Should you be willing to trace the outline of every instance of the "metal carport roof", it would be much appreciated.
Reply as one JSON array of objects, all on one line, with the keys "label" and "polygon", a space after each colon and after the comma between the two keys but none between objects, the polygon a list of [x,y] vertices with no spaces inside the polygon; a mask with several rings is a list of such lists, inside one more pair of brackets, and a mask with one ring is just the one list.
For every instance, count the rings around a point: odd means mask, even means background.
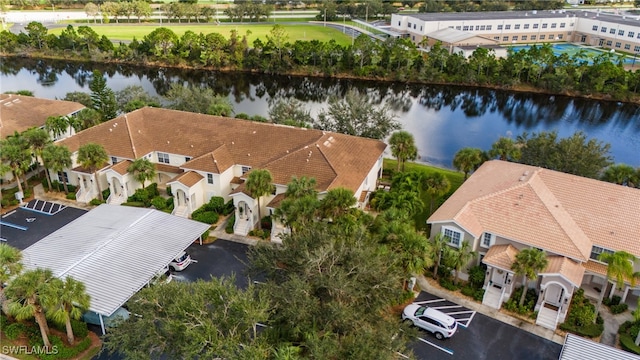
[{"label": "metal carport roof", "polygon": [[22,251],[25,269],[48,268],[59,278],[70,276],[84,283],[91,298],[90,310],[108,317],[132,296],[150,281],[155,274],[209,229],[210,225],[171,215],[157,210],[103,204],[92,210]]},{"label": "metal carport roof", "polygon": [[559,360],[603,360],[607,359],[626,360],[639,360],[640,356],[628,352],[603,344],[592,341],[573,334],[567,334],[563,348],[559,358]]}]

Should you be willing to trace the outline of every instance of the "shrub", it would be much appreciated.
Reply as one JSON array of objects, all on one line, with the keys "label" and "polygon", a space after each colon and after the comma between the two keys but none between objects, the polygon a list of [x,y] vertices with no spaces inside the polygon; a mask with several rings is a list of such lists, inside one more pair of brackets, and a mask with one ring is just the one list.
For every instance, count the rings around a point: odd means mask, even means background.
[{"label": "shrub", "polygon": [[483,289],[477,289],[474,294],[473,296],[476,301],[482,302],[484,296],[485,290]]},{"label": "shrub", "polygon": [[152,199],[151,203],[156,209],[161,210],[165,209],[167,207],[167,203],[166,199],[160,196],[157,196]]},{"label": "shrub", "polygon": [[[71,319],[71,324],[73,333],[76,339],[83,339],[88,336],[88,328],[86,323],[82,321]],[[65,323],[54,322],[50,322],[56,329],[66,333],[66,327]]]},{"label": "shrub", "polygon": [[225,205],[224,198],[217,196],[213,196],[209,201],[204,207],[207,211],[212,211],[218,213],[222,213],[223,210]]},{"label": "shrub", "polygon": [[466,286],[461,289],[461,293],[466,296],[470,297],[474,297],[475,291],[476,291],[473,287],[469,286]]},{"label": "shrub", "polygon": [[148,193],[149,199],[151,199],[155,197],[160,195],[159,191],[157,187],[157,183],[152,183],[145,188],[146,192]]},{"label": "shrub", "polygon": [[261,225],[263,229],[267,230],[271,230],[272,228],[272,221],[271,216],[266,216],[261,219]]},{"label": "shrub", "polygon": [[225,205],[222,211],[222,214],[226,216],[227,215],[234,213],[235,209],[235,204],[234,206],[233,200],[229,200]]},{"label": "shrub", "polygon": [[440,277],[439,283],[442,287],[448,290],[453,291],[457,290],[458,288],[449,278],[443,277],[441,279]]},{"label": "shrub", "polygon": [[628,305],[625,303],[621,303],[619,304],[610,306],[610,310],[612,314],[619,314],[624,312],[628,309]]},{"label": "shrub", "polygon": [[144,203],[143,202],[131,201],[127,201],[127,202],[120,204],[123,206],[140,207],[146,207]]},{"label": "shrub", "polygon": [[0,310],[0,330],[4,329],[9,325],[9,321],[5,315]]},{"label": "shrub", "polygon": [[26,326],[22,323],[13,323],[2,329],[6,337],[10,340],[15,340],[20,337],[20,336],[26,332]]},{"label": "shrub", "polygon": [[249,232],[249,235],[252,236],[258,237],[264,240],[269,238],[270,236],[270,231],[268,230],[254,229]]},{"label": "shrub", "polygon": [[244,113],[239,113],[235,115],[235,118],[240,119],[249,120],[250,118],[250,116],[248,114]]},{"label": "shrub", "polygon": [[610,305],[615,306],[615,305],[619,305],[621,301],[621,297],[617,295],[613,295],[611,298]]},{"label": "shrub", "polygon": [[510,311],[515,312],[519,314],[525,315],[530,313],[534,311],[535,305],[537,301],[537,295],[535,289],[528,289],[525,297],[525,301],[522,307],[520,307],[519,302],[522,294],[523,288],[522,286],[515,289],[510,298],[505,304],[505,308]]},{"label": "shrub", "polygon": [[66,199],[72,200],[76,200],[76,193],[74,192],[70,192],[66,195]]},{"label": "shrub", "polygon": [[232,214],[229,218],[225,227],[225,232],[228,234],[232,234],[234,231],[235,218],[235,214]]},{"label": "shrub", "polygon": [[219,216],[216,212],[208,211],[202,211],[198,212],[194,212],[192,215],[192,219],[201,222],[209,224],[213,224],[217,222],[219,218]]},{"label": "shrub", "polygon": [[477,289],[481,288],[484,284],[485,274],[485,270],[480,266],[474,266],[469,269],[469,285],[472,287]]},{"label": "shrub", "polygon": [[93,199],[90,201],[90,205],[97,206],[106,202],[102,200],[95,198],[97,199]]},{"label": "shrub", "polygon": [[636,354],[640,354],[640,346],[635,344],[635,339],[640,329],[640,323],[627,321],[620,326],[619,331],[619,336],[621,348],[625,350]]},{"label": "shrub", "polygon": [[110,189],[108,188],[104,190],[103,189],[102,194],[104,199],[108,199],[110,195]]},{"label": "shrub", "polygon": [[604,320],[599,316],[596,317],[596,323],[593,323],[593,320],[596,315],[595,311],[595,307],[589,300],[584,297],[584,289],[578,289],[575,293],[572,299],[566,321],[560,325],[560,329],[582,336],[591,337],[589,338],[597,337],[604,331]]}]

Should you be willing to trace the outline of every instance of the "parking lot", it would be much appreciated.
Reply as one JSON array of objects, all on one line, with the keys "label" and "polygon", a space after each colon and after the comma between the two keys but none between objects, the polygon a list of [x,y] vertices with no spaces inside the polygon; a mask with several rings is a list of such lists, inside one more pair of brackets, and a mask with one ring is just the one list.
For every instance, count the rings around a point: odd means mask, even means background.
[{"label": "parking lot", "polygon": [[458,304],[422,291],[415,302],[425,306],[431,306],[454,317],[459,324],[457,332],[449,339],[438,340],[429,332],[420,329],[420,337],[413,343],[411,348],[418,359],[447,359],[466,360],[499,359],[558,360],[562,346],[551,341],[468,309]]}]

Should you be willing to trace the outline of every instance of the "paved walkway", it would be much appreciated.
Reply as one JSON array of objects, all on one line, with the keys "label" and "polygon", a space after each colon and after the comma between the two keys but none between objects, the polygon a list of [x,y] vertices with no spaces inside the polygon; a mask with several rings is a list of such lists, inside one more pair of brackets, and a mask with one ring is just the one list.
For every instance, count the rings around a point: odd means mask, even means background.
[{"label": "paved walkway", "polygon": [[600,314],[604,321],[604,330],[600,340],[600,343],[615,347],[616,347],[618,335],[618,332],[620,325],[627,321],[633,321],[633,316],[630,311],[626,311],[621,314],[613,315],[606,306],[602,305],[600,310]]}]

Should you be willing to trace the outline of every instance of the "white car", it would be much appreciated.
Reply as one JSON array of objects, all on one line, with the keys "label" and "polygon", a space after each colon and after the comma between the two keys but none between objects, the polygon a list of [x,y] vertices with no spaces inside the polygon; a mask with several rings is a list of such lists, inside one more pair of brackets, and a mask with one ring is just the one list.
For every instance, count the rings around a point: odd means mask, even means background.
[{"label": "white car", "polygon": [[189,254],[184,251],[183,251],[172,261],[168,264],[168,266],[171,270],[176,271],[181,271],[185,269],[191,262],[192,260]]},{"label": "white car", "polygon": [[404,321],[409,322],[413,325],[433,333],[438,340],[452,337],[455,333],[457,329],[457,323],[454,318],[438,310],[417,304],[416,303],[406,306],[401,317]]}]

